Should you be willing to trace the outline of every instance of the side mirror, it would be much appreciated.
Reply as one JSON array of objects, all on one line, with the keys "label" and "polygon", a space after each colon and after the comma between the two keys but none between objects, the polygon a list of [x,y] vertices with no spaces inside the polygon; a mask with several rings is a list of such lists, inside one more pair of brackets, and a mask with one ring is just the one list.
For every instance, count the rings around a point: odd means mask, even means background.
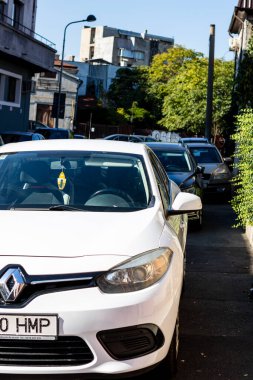
[{"label": "side mirror", "polygon": [[197,211],[202,209],[202,203],[200,197],[194,194],[189,193],[185,192],[179,192],[176,197],[172,205],[172,207],[168,212],[169,215],[176,215],[193,212],[193,211]]},{"label": "side mirror", "polygon": [[226,164],[232,164],[233,161],[231,157],[224,157],[223,160]]},{"label": "side mirror", "polygon": [[203,174],[205,169],[205,167],[197,165],[195,173],[198,174]]}]

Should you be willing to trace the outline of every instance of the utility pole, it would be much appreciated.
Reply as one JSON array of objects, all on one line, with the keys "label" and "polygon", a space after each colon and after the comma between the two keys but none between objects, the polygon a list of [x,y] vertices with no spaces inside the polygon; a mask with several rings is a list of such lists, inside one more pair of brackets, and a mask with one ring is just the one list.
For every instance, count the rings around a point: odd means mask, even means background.
[{"label": "utility pole", "polygon": [[208,73],[208,77],[207,98],[206,117],[206,121],[205,136],[210,142],[211,138],[212,124],[213,106],[213,84],[214,62],[214,57],[215,35],[215,25],[211,24],[210,27],[209,48],[209,58]]}]

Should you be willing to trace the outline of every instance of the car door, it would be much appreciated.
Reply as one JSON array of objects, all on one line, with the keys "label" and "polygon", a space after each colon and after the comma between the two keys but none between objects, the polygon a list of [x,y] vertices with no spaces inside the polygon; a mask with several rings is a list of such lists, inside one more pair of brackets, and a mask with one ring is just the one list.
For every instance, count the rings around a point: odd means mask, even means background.
[{"label": "car door", "polygon": [[150,149],[149,154],[151,163],[155,174],[163,205],[165,217],[166,220],[173,229],[177,235],[181,245],[183,252],[185,251],[186,240],[187,234],[188,218],[187,214],[175,215],[168,215],[167,211],[171,208],[173,202],[177,195],[181,190],[176,184],[176,183],[168,179],[167,175],[161,163],[154,153]]}]

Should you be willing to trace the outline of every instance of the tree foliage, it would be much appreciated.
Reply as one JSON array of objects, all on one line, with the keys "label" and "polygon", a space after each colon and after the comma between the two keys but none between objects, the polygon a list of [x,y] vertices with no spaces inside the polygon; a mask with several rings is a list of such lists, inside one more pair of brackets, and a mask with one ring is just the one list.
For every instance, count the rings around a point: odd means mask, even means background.
[{"label": "tree foliage", "polygon": [[[190,133],[204,134],[205,127],[207,94],[208,66],[208,60],[203,57],[197,57],[188,61],[182,66],[174,77],[168,81],[166,88],[167,93],[164,98],[163,107],[163,117],[159,123],[170,130],[184,131]],[[225,127],[225,117],[229,111],[231,103],[233,84],[233,63],[216,59],[214,64],[213,97],[213,124],[215,132],[222,132]]]},{"label": "tree foliage", "polygon": [[[116,111],[120,108],[120,114],[126,121],[155,127],[159,125],[171,131],[179,131],[183,130],[187,133],[203,133],[205,126],[208,70],[208,61],[201,53],[179,46],[175,46],[164,53],[154,56],[150,67],[120,68],[110,87],[108,94],[109,106]],[[226,127],[225,118],[230,106],[233,83],[233,63],[220,60],[215,60],[214,74],[213,119],[215,130],[221,131]],[[136,104],[133,116],[133,104]]]},{"label": "tree foliage", "polygon": [[248,225],[253,225],[253,204],[252,200],[253,188],[253,148],[252,150],[253,142],[253,109],[244,109],[237,117],[237,126],[236,133],[231,137],[235,140],[237,147],[235,155],[236,159],[235,167],[238,173],[233,179],[235,186],[235,194],[231,202],[233,208],[237,215],[237,222],[236,226],[246,227]]}]

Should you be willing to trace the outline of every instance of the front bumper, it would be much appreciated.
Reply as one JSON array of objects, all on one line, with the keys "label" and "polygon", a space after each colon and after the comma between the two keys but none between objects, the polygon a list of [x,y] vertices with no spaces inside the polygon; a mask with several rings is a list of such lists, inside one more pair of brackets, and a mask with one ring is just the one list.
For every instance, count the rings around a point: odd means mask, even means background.
[{"label": "front bumper", "polygon": [[[44,348],[44,359],[42,363],[34,362],[28,351],[25,365],[17,360],[19,354],[14,354],[13,346],[21,346],[27,341],[12,340],[13,347],[9,349],[8,356],[13,359],[2,365],[3,361],[0,353],[0,373],[5,374],[66,374],[113,375],[126,374],[130,372],[140,371],[161,361],[167,354],[172,337],[178,311],[182,282],[182,278],[171,276],[170,270],[158,283],[144,290],[125,294],[104,294],[97,287],[54,292],[38,296],[21,309],[4,307],[0,309],[1,314],[23,314],[27,315],[36,314],[44,315],[51,314],[57,314],[59,323],[58,332],[59,337],[58,341],[39,341],[31,345],[31,352],[35,352],[35,346]],[[58,355],[55,346],[60,345],[59,350],[64,353],[64,360],[56,362]],[[71,361],[74,352],[76,363]],[[4,340],[0,340],[0,344],[5,345]],[[50,355],[55,358],[50,362]],[[66,345],[66,341],[72,341]]]},{"label": "front bumper", "polygon": [[204,183],[204,194],[218,194],[216,195],[229,194],[231,191],[231,184],[229,181],[225,182],[213,181],[209,181],[205,180]]}]

